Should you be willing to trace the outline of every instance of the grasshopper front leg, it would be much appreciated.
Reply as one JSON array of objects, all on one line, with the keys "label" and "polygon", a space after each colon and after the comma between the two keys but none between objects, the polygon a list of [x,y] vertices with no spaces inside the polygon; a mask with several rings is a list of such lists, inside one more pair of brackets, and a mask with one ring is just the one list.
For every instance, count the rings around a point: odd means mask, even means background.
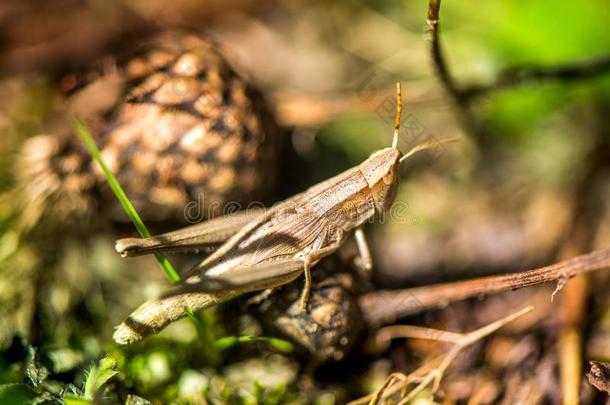
[{"label": "grasshopper front leg", "polygon": [[359,254],[358,260],[356,260],[356,265],[366,271],[371,271],[373,266],[372,259],[369,247],[362,226],[355,229],[354,235],[356,242]]}]

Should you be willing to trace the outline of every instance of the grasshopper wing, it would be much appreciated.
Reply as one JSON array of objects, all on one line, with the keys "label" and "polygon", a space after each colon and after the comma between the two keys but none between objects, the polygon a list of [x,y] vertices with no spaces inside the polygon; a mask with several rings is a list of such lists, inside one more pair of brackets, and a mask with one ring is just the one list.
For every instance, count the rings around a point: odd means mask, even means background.
[{"label": "grasshopper wing", "polygon": [[217,218],[170,232],[147,238],[126,238],[116,241],[115,250],[123,257],[129,257],[160,252],[185,251],[191,251],[218,245],[231,237],[247,224],[264,215],[265,209],[261,208],[252,208],[232,214]]},{"label": "grasshopper wing", "polygon": [[[302,273],[306,262],[311,266],[321,259],[335,252],[340,244],[336,234],[330,233],[327,221],[320,218],[316,221],[312,221],[299,228],[294,238],[285,238],[281,231],[286,225],[272,228],[276,231],[269,235],[265,234],[260,240],[255,239],[247,241],[247,245],[235,252],[247,260],[240,260],[243,264],[212,275],[201,274],[186,280],[182,286],[175,290],[179,293],[184,292],[210,292],[214,293],[237,290],[250,291],[264,289],[287,283],[293,280]],[[253,244],[254,250],[247,252]]]}]

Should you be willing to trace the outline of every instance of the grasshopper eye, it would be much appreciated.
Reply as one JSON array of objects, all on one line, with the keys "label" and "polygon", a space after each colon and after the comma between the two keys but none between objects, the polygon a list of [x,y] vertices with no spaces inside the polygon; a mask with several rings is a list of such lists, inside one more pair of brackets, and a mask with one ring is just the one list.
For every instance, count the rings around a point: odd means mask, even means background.
[{"label": "grasshopper eye", "polygon": [[389,172],[383,176],[383,179],[382,179],[385,185],[391,185],[393,182],[393,172],[391,171]]}]

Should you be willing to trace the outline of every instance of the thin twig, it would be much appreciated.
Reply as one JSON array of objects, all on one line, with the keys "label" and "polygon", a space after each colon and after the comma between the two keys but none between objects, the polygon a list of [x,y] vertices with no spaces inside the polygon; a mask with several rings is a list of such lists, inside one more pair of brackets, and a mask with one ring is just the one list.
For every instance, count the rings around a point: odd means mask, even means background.
[{"label": "thin twig", "polygon": [[390,341],[398,337],[404,337],[424,339],[430,339],[443,342],[456,343],[462,338],[462,334],[449,332],[441,330],[411,325],[392,325],[379,329],[375,335],[375,344],[380,347],[388,345]]},{"label": "thin twig", "polygon": [[606,55],[590,60],[574,61],[558,66],[532,66],[510,67],[498,74],[496,79],[486,84],[474,84],[463,87],[459,92],[461,97],[470,100],[480,97],[492,92],[517,87],[534,83],[553,81],[572,82],[594,78],[601,75],[610,73],[610,55]]},{"label": "thin twig", "polygon": [[365,319],[371,327],[392,322],[399,318],[418,313],[434,308],[441,308],[452,302],[472,297],[502,292],[532,286],[546,282],[571,278],[577,274],[604,269],[610,267],[610,247],[537,269],[505,275],[482,277],[470,280],[399,290],[388,290],[371,292],[360,297],[359,303]]},{"label": "thin twig", "polygon": [[443,53],[440,40],[440,19],[439,14],[440,12],[441,0],[430,0],[428,8],[427,21],[430,37],[431,45],[430,50],[435,70],[437,75],[446,91],[452,99],[460,114],[460,118],[466,131],[476,138],[480,138],[482,130],[472,110],[468,99],[464,97],[460,88],[450,72]]},{"label": "thin twig", "polygon": [[441,0],[430,0],[428,8],[427,22],[431,39],[431,50],[432,58],[437,75],[450,95],[455,99],[459,101],[460,97],[460,92],[457,84],[450,73],[441,48],[439,32],[439,26],[440,20],[439,16],[441,3]]},{"label": "thin twig", "polygon": [[393,373],[387,378],[385,383],[375,392],[369,402],[369,405],[377,405],[381,399],[387,388],[391,385],[397,380],[404,380],[407,378],[404,374],[397,372],[398,373]]}]

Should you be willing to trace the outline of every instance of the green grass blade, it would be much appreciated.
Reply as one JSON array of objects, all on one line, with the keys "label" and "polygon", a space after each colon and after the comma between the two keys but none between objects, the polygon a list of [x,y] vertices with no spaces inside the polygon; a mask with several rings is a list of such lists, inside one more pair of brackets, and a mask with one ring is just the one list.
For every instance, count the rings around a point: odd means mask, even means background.
[{"label": "green grass blade", "polygon": [[[85,145],[91,155],[101,168],[110,187],[128,216],[133,223],[140,234],[143,238],[150,237],[151,235],[131,202],[117,180],[103,160],[99,149],[89,131],[86,127],[78,118],[74,118],[74,127],[78,135]],[[175,283],[179,281],[180,277],[167,258],[158,252],[154,255],[170,282]]]}]

